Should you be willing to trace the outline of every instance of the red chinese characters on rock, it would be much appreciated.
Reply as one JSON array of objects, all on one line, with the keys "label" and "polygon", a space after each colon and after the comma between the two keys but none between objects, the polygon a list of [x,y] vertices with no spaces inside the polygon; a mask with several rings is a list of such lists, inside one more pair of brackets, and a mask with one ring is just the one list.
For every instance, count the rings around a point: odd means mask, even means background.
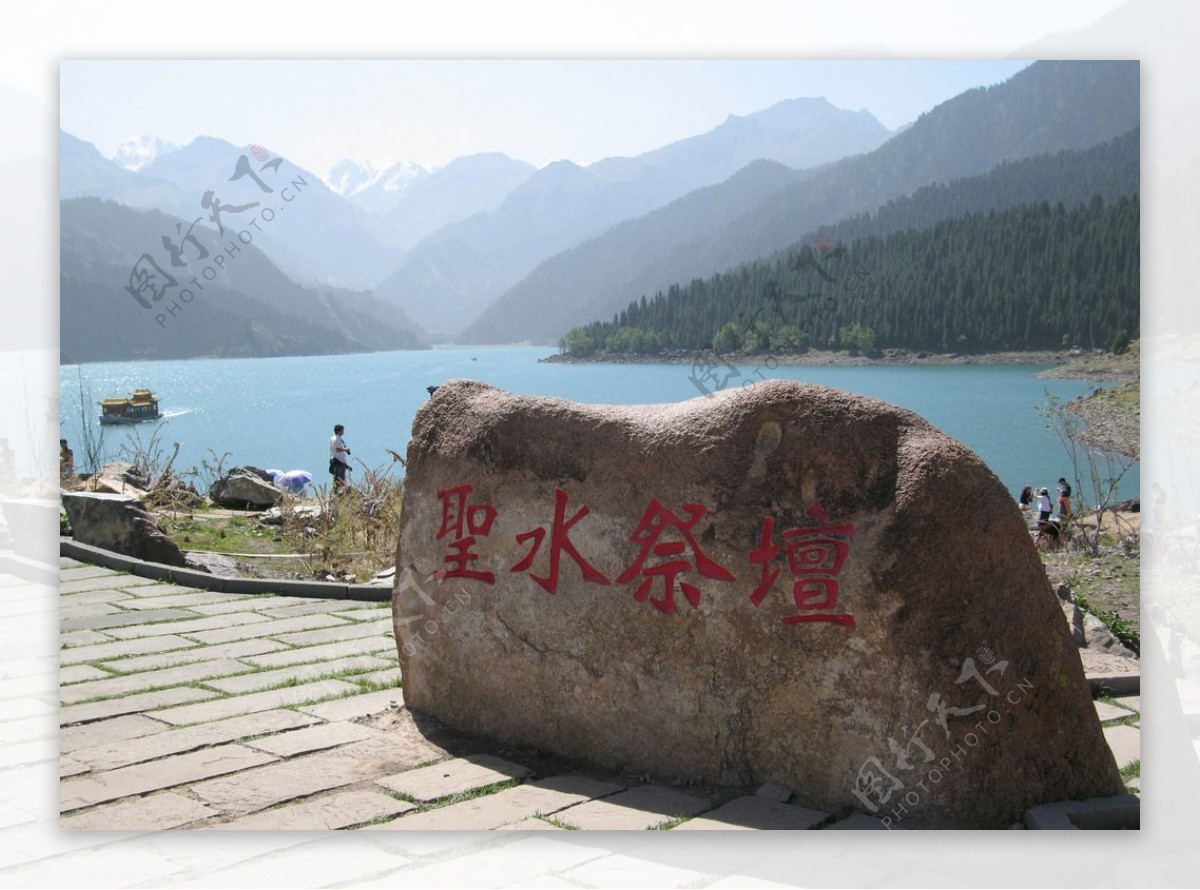
[{"label": "red chinese characters on rock", "polygon": [[[819,525],[787,529],[778,536],[782,544],[775,544],[775,517],[764,517],[758,547],[748,555],[750,563],[761,568],[759,584],[749,598],[759,608],[783,571],[774,564],[782,552],[793,580],[792,593],[796,613],[782,618],[784,624],[820,622],[856,628],[854,616],[838,611],[839,579],[857,531],[853,523],[833,523],[818,502],[806,512]],[[653,498],[629,539],[642,548],[636,559],[615,581],[623,586],[641,578],[633,598],[640,603],[648,601],[659,611],[667,615],[677,613],[676,593],[678,588],[693,608],[700,607],[701,589],[679,577],[689,572],[711,580],[733,582],[737,577],[702,551],[695,532],[708,510],[700,504],[683,504],[677,512]],[[573,560],[586,582],[607,585],[613,582],[582,555],[570,534],[590,514],[590,506],[582,505],[568,518],[569,494],[557,487],[554,514],[548,528],[540,526],[514,536],[518,543],[530,547],[524,557],[509,568],[511,572],[526,572],[541,588],[554,595],[559,588],[563,553]],[[471,502],[474,486],[467,484],[437,491],[442,507],[442,522],[436,538],[450,540],[443,561],[450,567],[434,573],[439,580],[458,578],[495,584],[495,573],[476,569],[471,565],[481,558],[474,548],[478,538],[488,536],[499,513],[492,504]],[[542,577],[531,570],[546,544],[549,573]],[[659,578],[663,579],[661,597],[649,596]]]},{"label": "red chinese characters on rock", "polygon": [[[829,517],[818,501],[806,512],[809,517],[826,525],[785,530],[781,535],[789,569],[793,578],[793,599],[798,614],[785,616],[781,621],[786,624],[813,622],[825,622],[856,628],[856,621],[852,615],[834,612],[838,605],[839,577],[850,551],[850,540],[858,533],[852,523],[829,524]],[[781,571],[771,567],[782,548],[773,544],[775,519],[767,516],[763,522],[759,548],[750,554],[750,562],[761,567],[761,581],[750,597],[751,602],[758,608],[773,587]]]},{"label": "red chinese characters on rock", "polygon": [[[698,504],[683,504],[682,511],[689,517],[685,520],[653,498],[630,539],[643,548],[635,561],[616,581],[622,584],[629,583],[641,573],[646,576],[637,589],[635,600],[642,603],[646,600],[656,578],[661,575],[664,580],[664,597],[650,600],[656,608],[668,615],[676,612],[675,589],[677,576],[683,572],[694,570],[706,578],[729,581],[737,580],[731,573],[704,554],[695,539],[693,529],[708,511]],[[679,559],[646,568],[642,567],[650,554],[661,557],[681,556],[690,547],[695,559],[694,565],[686,559]],[[680,580],[679,585],[691,606],[698,607],[700,602],[700,591],[695,586]],[[669,529],[675,529],[684,540],[659,543],[659,538]]]},{"label": "red chinese characters on rock", "polygon": [[442,504],[442,523],[437,536],[438,541],[450,535],[450,552],[444,557],[444,562],[453,567],[449,570],[440,570],[434,574],[438,581],[452,578],[471,579],[493,584],[495,580],[495,573],[477,571],[469,567],[470,563],[477,561],[479,557],[473,550],[477,536],[487,536],[497,515],[497,509],[489,504],[471,504],[468,499],[475,488],[471,485],[462,485],[438,491],[438,497]]},{"label": "red chinese characters on rock", "polygon": [[[532,579],[551,594],[556,594],[558,586],[561,556],[564,551],[575,561],[587,581],[607,585],[611,582],[581,555],[569,537],[570,530],[591,511],[585,504],[570,519],[566,520],[568,496],[564,490],[556,488],[556,500],[555,513],[551,528],[550,555],[550,575],[543,577],[529,573]],[[546,536],[546,530],[540,527],[518,535],[515,539],[520,543],[532,540],[533,544],[525,558],[510,568],[513,572],[529,570]]]}]

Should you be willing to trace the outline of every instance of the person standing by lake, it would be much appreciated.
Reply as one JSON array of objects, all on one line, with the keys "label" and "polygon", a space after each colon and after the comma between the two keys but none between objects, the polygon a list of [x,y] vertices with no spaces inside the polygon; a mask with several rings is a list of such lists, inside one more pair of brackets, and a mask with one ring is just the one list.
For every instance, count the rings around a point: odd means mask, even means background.
[{"label": "person standing by lake", "polygon": [[340,492],[347,487],[346,473],[352,469],[348,463],[351,452],[343,437],[345,429],[343,424],[336,424],[333,429],[333,435],[330,440],[330,460],[329,469],[334,478],[334,486],[335,492]]},{"label": "person standing by lake", "polygon": [[1023,517],[1028,521],[1029,512],[1032,508],[1033,496],[1033,491],[1032,486],[1025,486],[1021,491],[1018,501]]},{"label": "person standing by lake", "polygon": [[1039,522],[1046,522],[1049,518],[1053,510],[1053,506],[1049,495],[1048,488],[1042,487],[1038,489],[1037,503],[1037,507],[1039,511]]},{"label": "person standing by lake", "polygon": [[1058,500],[1059,516],[1065,519],[1071,516],[1071,501],[1072,489],[1070,485],[1063,476],[1059,478],[1057,487],[1058,493]]}]

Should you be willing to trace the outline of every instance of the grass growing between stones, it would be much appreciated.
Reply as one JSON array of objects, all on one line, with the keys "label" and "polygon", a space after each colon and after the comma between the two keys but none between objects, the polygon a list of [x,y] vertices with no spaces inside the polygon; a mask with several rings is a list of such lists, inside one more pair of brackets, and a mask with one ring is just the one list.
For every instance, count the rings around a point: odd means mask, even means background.
[{"label": "grass growing between stones", "polygon": [[1100,721],[1104,727],[1140,724],[1141,717],[1140,712],[1131,710],[1127,704],[1122,703],[1121,699],[1106,692],[1093,696],[1093,700],[1105,703],[1128,712],[1127,716]]},{"label": "grass growing between stones", "polygon": [[699,818],[704,814],[697,814],[697,816],[676,816],[668,818],[650,827],[648,830],[670,830],[687,821],[693,818]]},{"label": "grass growing between stones", "polygon": [[[495,794],[496,793],[521,784],[521,780],[513,778],[471,790],[449,795],[430,801],[420,801],[405,793],[381,786],[379,788],[390,796],[402,801],[412,804],[418,808],[418,812],[425,812]],[[443,761],[437,760],[423,765],[432,765]]]},{"label": "grass growing between stones", "polygon": [[348,676],[346,681],[356,683],[363,692],[372,692],[383,691],[393,689],[403,689],[402,679],[398,679],[393,682],[385,682],[365,680],[357,680],[352,677]]},{"label": "grass growing between stones", "polygon": [[580,830],[578,826],[573,825],[553,816],[540,814],[535,815],[536,818],[557,828],[564,830],[576,831]]}]

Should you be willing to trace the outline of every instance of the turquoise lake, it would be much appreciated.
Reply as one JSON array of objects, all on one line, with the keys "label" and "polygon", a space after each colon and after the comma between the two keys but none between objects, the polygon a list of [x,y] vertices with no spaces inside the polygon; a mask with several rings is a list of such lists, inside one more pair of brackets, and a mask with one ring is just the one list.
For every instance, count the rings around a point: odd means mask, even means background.
[{"label": "turquoise lake", "polygon": [[[229,451],[225,467],[248,464],[264,468],[310,470],[318,483],[327,483],[328,442],[334,423],[342,423],[354,457],[374,468],[392,464],[385,448],[405,454],[414,413],[429,398],[425,388],[459,376],[479,380],[514,392],[609,404],[677,402],[701,396],[690,365],[599,364],[573,365],[538,363],[553,350],[546,347],[446,349],[334,356],[102,363],[61,367],[61,434],[71,441],[80,470],[85,462],[81,431],[85,419],[98,432],[99,398],[126,396],[136,387],[150,387],[161,398],[164,421],[105,429],[104,454],[112,460],[136,434],[146,444],[157,429],[165,455],[179,442],[178,470],[199,466],[201,461]],[[783,378],[824,385],[871,396],[914,411],[979,454],[1014,495],[1024,484],[1054,486],[1055,479],[1072,474],[1064,449],[1037,410],[1049,392],[1066,401],[1096,388],[1094,383],[1036,378],[1043,366],[777,367],[742,364],[726,388],[769,378]],[[1139,468],[1135,465],[1123,480],[1119,497],[1138,497]],[[90,401],[81,414],[81,391]]]}]

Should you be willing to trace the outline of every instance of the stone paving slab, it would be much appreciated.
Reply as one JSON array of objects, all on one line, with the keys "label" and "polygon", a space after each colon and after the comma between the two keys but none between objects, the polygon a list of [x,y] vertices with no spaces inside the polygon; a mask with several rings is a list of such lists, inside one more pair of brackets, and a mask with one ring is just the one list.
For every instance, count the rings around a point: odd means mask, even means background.
[{"label": "stone paving slab", "polygon": [[398,819],[372,827],[381,830],[491,830],[533,819],[539,815],[550,815],[574,805],[624,791],[624,786],[569,774],[551,777],[505,789],[489,795],[479,797],[420,813],[412,813]]},{"label": "stone paving slab", "polygon": [[681,824],[674,830],[807,830],[827,819],[828,813],[768,799],[761,796],[753,795],[735,799],[710,812]]},{"label": "stone paving slab", "polygon": [[[276,709],[183,728],[173,728],[140,737],[116,742],[100,743],[73,751],[70,755],[93,771],[111,770],[167,756],[186,753],[204,747],[219,745],[270,733],[281,733],[268,738],[284,739],[293,734],[287,730],[301,731],[317,722],[315,718],[291,710]],[[255,740],[243,742],[246,746],[273,753]]]},{"label": "stone paving slab", "polygon": [[[64,778],[89,772],[90,768],[85,764],[75,759],[69,754],[60,755],[59,762],[59,777]],[[6,761],[11,763],[11,751],[15,746],[8,746],[5,751]]]},{"label": "stone paving slab", "polygon": [[70,594],[61,596],[59,600],[59,604],[74,607],[91,604],[109,604],[120,603],[134,598],[132,594],[123,590],[111,589],[109,590],[93,591]]},{"label": "stone paving slab", "polygon": [[70,647],[82,647],[90,645],[112,642],[113,638],[94,630],[88,629],[60,633],[60,646],[65,648]]},{"label": "stone paving slab", "polygon": [[386,620],[391,621],[392,615],[392,610],[390,606],[369,608],[365,606],[360,608],[334,612],[332,614],[345,619],[358,622]]},{"label": "stone paving slab", "polygon": [[101,662],[136,655],[142,655],[198,646],[195,642],[173,635],[131,640],[114,641],[65,649],[60,652],[60,662],[65,665],[87,662]]},{"label": "stone paving slab", "polygon": [[599,800],[586,802],[561,811],[555,818],[576,828],[600,830],[621,829],[648,829],[661,823],[682,816],[694,816],[710,808],[711,801],[658,786],[642,786]]},{"label": "stone paving slab", "polygon": [[240,605],[244,611],[251,611],[245,607],[244,598],[218,592],[204,591],[197,591],[187,588],[178,588],[183,592],[170,595],[159,595],[144,597],[136,594],[141,590],[156,590],[156,588],[140,588],[134,595],[120,603],[122,608],[134,610],[150,610],[164,608],[187,608],[195,614],[204,615],[211,614],[198,611],[197,607],[203,605],[228,604]]},{"label": "stone paving slab", "polygon": [[248,612],[260,612],[273,618],[291,618],[295,615],[315,615],[321,612],[341,612],[346,606],[346,600],[315,600],[304,598],[300,606],[296,605],[296,596],[279,596],[275,594],[225,594],[229,602],[214,603],[210,606],[197,606],[195,611],[208,615],[218,615],[236,611],[235,606],[241,603],[241,608]]},{"label": "stone paving slab", "polygon": [[285,635],[276,639],[294,646],[305,646],[378,636],[391,633],[392,629],[391,619],[383,621],[350,624],[342,622],[342,626]]},{"label": "stone paving slab", "polygon": [[[302,666],[257,672],[235,677],[214,680],[204,685],[232,694],[251,692],[277,686],[285,682],[309,680],[332,674],[342,674],[384,667],[389,663],[373,656],[355,656],[334,661]],[[248,669],[243,665],[243,671]]]},{"label": "stone paving slab", "polygon": [[[245,742],[246,745],[282,757],[292,757],[381,736],[381,731],[358,724],[341,721],[332,723],[323,723],[303,729],[271,735]],[[318,718],[308,717],[314,724]]]},{"label": "stone paving slab", "polygon": [[86,829],[101,830],[169,830],[216,815],[215,810],[173,792],[162,792],[143,797],[100,806],[60,819],[59,827],[66,830]]},{"label": "stone paving slab", "polygon": [[102,590],[131,589],[135,587],[157,584],[156,580],[125,574],[89,578],[61,583],[59,589],[60,595],[65,595]]},{"label": "stone paving slab", "polygon": [[74,566],[60,566],[60,584],[70,582],[93,578],[116,576],[120,573],[104,567],[74,561]]},{"label": "stone paving slab", "polygon": [[317,830],[342,829],[364,824],[385,816],[396,815],[415,809],[414,805],[378,791],[366,790],[352,790],[328,795],[299,803],[279,807],[211,826],[215,829],[232,830]]},{"label": "stone paving slab", "polygon": [[[76,622],[80,619],[94,618],[122,614],[120,608],[110,603],[96,603],[72,605],[62,603],[59,610],[59,622],[60,632],[70,631],[80,629],[79,625],[73,626],[66,626],[71,622]],[[18,614],[4,608],[0,613],[0,617],[9,618]],[[28,610],[24,610],[19,614],[28,614],[35,606],[30,606]]]},{"label": "stone paving slab", "polygon": [[138,714],[130,714],[100,721],[77,727],[65,727],[60,730],[58,739],[60,752],[65,753],[84,748],[121,742],[155,733],[170,730],[169,725]]},{"label": "stone paving slab", "polygon": [[246,770],[275,760],[274,756],[233,744],[214,747],[93,775],[64,780],[60,785],[60,811],[64,812],[133,795],[168,788],[218,775]]},{"label": "stone paving slab", "polygon": [[176,687],[167,689],[63,707],[59,711],[60,725],[88,722],[105,718],[144,712],[157,708],[182,705],[188,707],[186,703],[199,702],[217,696],[215,692],[187,687]]},{"label": "stone paving slab", "polygon": [[303,712],[316,716],[328,721],[352,720],[399,708],[404,706],[402,690],[398,688],[362,694],[353,697],[298,708]]},{"label": "stone paving slab", "polygon": [[400,668],[396,667],[359,675],[355,679],[361,682],[399,688],[402,680],[402,673]]},{"label": "stone paving slab", "polygon": [[202,661],[174,668],[116,676],[106,674],[106,678],[65,687],[60,690],[60,702],[65,705],[72,705],[90,698],[102,696],[111,697],[193,683],[207,677],[218,677],[246,672],[254,669],[238,661],[224,660]]},{"label": "stone paving slab", "polygon": [[442,798],[475,790],[514,779],[527,778],[532,772],[525,767],[488,754],[479,754],[456,759],[382,778],[376,781],[382,786],[416,801],[426,803]]},{"label": "stone paving slab", "polygon": [[247,771],[236,776],[210,780],[190,787],[197,797],[232,814],[243,815],[282,803],[406,769],[439,756],[442,752],[412,729],[404,732],[394,730],[383,736],[333,750],[301,757]]},{"label": "stone paving slab", "polygon": [[130,591],[138,600],[147,601],[184,596],[195,596],[220,597],[224,599],[233,599],[234,595],[211,591],[203,590],[176,584],[164,582],[160,582],[150,586],[143,586]]},{"label": "stone paving slab", "polygon": [[1094,705],[1098,718],[1102,722],[1133,716],[1133,712],[1127,710],[1123,708],[1117,707],[1101,701],[1095,701]]},{"label": "stone paving slab", "polygon": [[337,680],[325,680],[316,682],[245,695],[228,697],[210,701],[157,710],[150,712],[154,718],[172,724],[181,725],[218,720],[237,715],[295,705],[308,700],[357,692],[360,687]]},{"label": "stone paving slab", "polygon": [[393,657],[398,657],[396,643],[393,638],[377,635],[349,641],[303,647],[294,649],[284,648],[283,644],[277,644],[280,650],[267,654],[244,658],[244,660],[259,667],[270,668],[282,667],[311,661],[330,660],[342,657],[379,652],[388,652]]},{"label": "stone paving slab", "polygon": [[[541,830],[560,831],[567,830],[544,820],[535,817],[526,819],[516,823],[498,826],[495,830],[508,831],[524,831]],[[557,886],[572,887],[576,887],[576,885],[563,881]],[[520,886],[530,886],[522,882]]]},{"label": "stone paving slab", "polygon": [[323,613],[336,613],[345,611],[349,606],[346,600],[322,600],[307,598],[279,597],[255,607],[257,610],[266,612],[276,619]]},{"label": "stone paving slab", "polygon": [[1116,761],[1119,769],[1140,760],[1140,730],[1131,726],[1118,725],[1104,728],[1103,732]]},{"label": "stone paving slab", "polygon": [[113,674],[88,665],[74,665],[59,669],[59,685],[66,685],[94,680],[110,678]]},{"label": "stone paving slab", "polygon": [[287,649],[283,644],[264,639],[251,639],[216,646],[192,646],[191,648],[101,662],[102,666],[125,672],[136,672],[176,667],[200,661],[219,659],[240,659],[250,665],[254,663],[245,657]]},{"label": "stone paving slab", "polygon": [[[149,622],[195,619],[194,613],[181,609],[154,609],[154,610],[119,612],[107,610],[103,613],[60,620],[60,631],[67,632],[82,630],[104,630],[115,629],[107,635],[118,638],[130,638],[120,635],[129,632],[125,630],[115,631],[128,625],[138,625]],[[140,637],[145,634],[135,634]]]},{"label": "stone paving slab", "polygon": [[283,635],[296,631],[318,628],[337,628],[349,626],[344,620],[323,614],[307,615],[278,620],[259,613],[233,613],[223,616],[216,616],[210,620],[230,619],[240,615],[254,615],[263,621],[246,627],[247,621],[235,626],[188,634],[203,643],[213,645],[251,637],[269,637],[286,640]]},{"label": "stone paving slab", "polygon": [[242,633],[240,637],[236,635],[228,638],[211,640],[205,638],[204,632],[231,631],[244,625],[266,622],[267,617],[251,612],[240,612],[217,616],[197,617],[189,611],[186,615],[188,620],[176,621],[112,629],[109,634],[119,639],[130,639],[167,634],[175,634],[193,637],[202,643],[217,642],[227,642],[233,639],[239,639],[253,634]]},{"label": "stone paving slab", "polygon": [[1122,706],[1129,708],[1140,713],[1141,709],[1140,699],[1140,695],[1134,696],[1124,696],[1116,699],[1117,703]]},{"label": "stone paving slab", "polygon": [[212,616],[243,611],[250,611],[259,612],[270,617],[277,617],[270,608],[269,604],[280,601],[293,602],[293,598],[269,594],[220,594],[223,600],[205,604],[198,604],[191,607],[192,611],[200,614]]}]

